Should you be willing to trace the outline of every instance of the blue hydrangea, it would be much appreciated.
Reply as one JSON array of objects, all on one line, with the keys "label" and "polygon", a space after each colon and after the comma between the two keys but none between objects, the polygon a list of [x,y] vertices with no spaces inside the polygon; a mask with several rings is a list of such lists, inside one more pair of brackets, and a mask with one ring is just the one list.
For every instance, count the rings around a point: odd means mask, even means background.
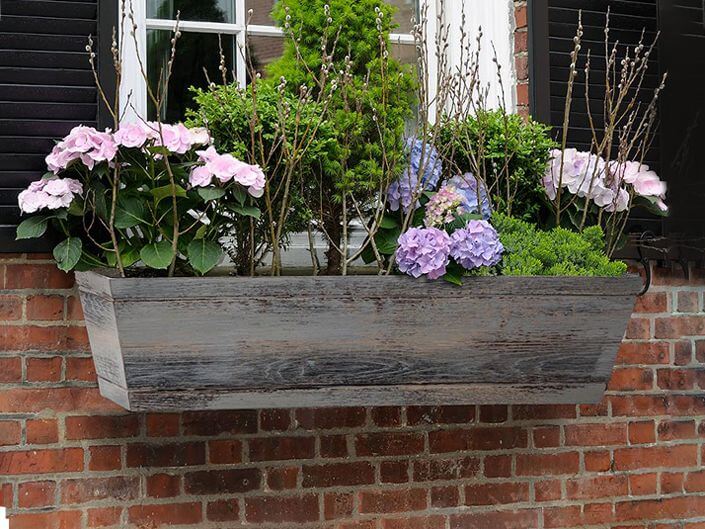
[{"label": "blue hydrangea", "polygon": [[[398,181],[392,183],[387,192],[387,197],[391,211],[398,211],[401,207],[406,213],[412,205],[414,192],[420,193],[426,190],[432,190],[436,188],[442,172],[442,163],[438,151],[429,143],[417,138],[409,138],[406,143],[406,147],[409,154],[409,166],[403,173]],[[419,173],[423,165],[424,173],[421,179],[421,185],[417,191]]]},{"label": "blue hydrangea", "polygon": [[457,230],[452,234],[451,255],[455,261],[466,269],[471,270],[485,266],[494,266],[501,261],[504,248],[499,239],[498,233],[488,222],[480,220],[471,220],[464,229]]},{"label": "blue hydrangea", "polygon": [[[481,215],[486,220],[490,218],[492,214],[492,207],[488,193],[485,185],[481,182],[471,173],[467,173],[463,175],[458,175],[449,180],[446,184],[454,187],[458,193],[464,197],[464,201],[461,205],[464,210],[468,213]],[[478,194],[478,186],[481,190]]]}]

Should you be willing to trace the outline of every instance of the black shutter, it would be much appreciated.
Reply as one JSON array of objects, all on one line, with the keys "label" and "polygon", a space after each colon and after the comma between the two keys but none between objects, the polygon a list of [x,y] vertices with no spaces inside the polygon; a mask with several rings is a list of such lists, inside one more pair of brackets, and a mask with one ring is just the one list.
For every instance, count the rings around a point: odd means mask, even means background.
[{"label": "black shutter", "polygon": [[97,126],[99,109],[96,89],[85,49],[88,35],[93,35],[99,49],[99,59],[109,51],[112,27],[115,21],[116,1],[106,0],[101,2],[101,31],[99,31],[99,9],[97,0],[2,0],[0,20],[0,252],[27,252],[48,250],[47,241],[15,241],[15,228],[19,221],[19,211],[16,205],[18,192],[46,172],[44,158],[57,140],[78,124]]}]

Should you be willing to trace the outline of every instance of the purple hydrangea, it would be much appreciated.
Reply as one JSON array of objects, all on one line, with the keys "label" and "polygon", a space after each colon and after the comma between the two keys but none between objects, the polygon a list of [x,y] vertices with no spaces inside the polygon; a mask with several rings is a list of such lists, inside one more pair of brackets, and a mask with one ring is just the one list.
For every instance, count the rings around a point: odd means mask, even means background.
[{"label": "purple hydrangea", "polygon": [[446,232],[435,228],[411,228],[398,239],[399,246],[396,253],[396,260],[400,271],[416,278],[426,275],[430,279],[437,279],[445,275],[451,251],[451,238]]},{"label": "purple hydrangea", "polygon": [[[403,173],[398,181],[392,183],[386,192],[391,211],[398,211],[401,207],[406,213],[412,205],[414,193],[420,193],[426,190],[431,190],[436,188],[442,172],[442,165],[438,151],[429,143],[417,138],[408,138],[406,147],[409,153],[409,166]],[[420,186],[418,180],[422,165],[424,170]]]},{"label": "purple hydrangea", "polygon": [[[486,187],[471,173],[467,173],[463,175],[458,175],[450,179],[446,184],[454,187],[459,194],[463,196],[462,208],[468,213],[481,215],[486,220],[490,218],[492,214],[492,207]],[[478,193],[478,186],[481,191]]]},{"label": "purple hydrangea", "polygon": [[466,269],[470,270],[486,266],[494,266],[500,262],[504,248],[495,229],[487,222],[482,220],[471,220],[464,229],[457,230],[452,234],[451,255],[455,261]]}]

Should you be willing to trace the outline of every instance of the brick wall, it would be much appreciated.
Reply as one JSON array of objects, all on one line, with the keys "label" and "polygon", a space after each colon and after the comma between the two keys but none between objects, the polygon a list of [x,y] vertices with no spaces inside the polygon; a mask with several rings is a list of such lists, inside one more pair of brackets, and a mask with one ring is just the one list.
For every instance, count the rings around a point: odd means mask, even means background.
[{"label": "brick wall", "polygon": [[529,116],[529,77],[528,28],[527,0],[515,0],[515,24],[514,39],[515,73],[517,82],[516,87],[517,112],[524,116]]},{"label": "brick wall", "polygon": [[657,283],[646,297],[640,299],[619,355],[607,397],[597,406],[487,406],[271,410],[169,414],[128,414],[99,396],[78,303],[70,279],[42,257],[7,256],[0,259],[0,397],[0,503],[10,508],[12,529],[153,528],[171,526],[223,529],[246,524],[254,528],[497,529],[594,527],[619,529],[702,529],[705,525],[705,471],[701,470],[705,431],[705,315],[703,311],[705,275],[694,273],[690,282],[672,271],[656,270]]}]

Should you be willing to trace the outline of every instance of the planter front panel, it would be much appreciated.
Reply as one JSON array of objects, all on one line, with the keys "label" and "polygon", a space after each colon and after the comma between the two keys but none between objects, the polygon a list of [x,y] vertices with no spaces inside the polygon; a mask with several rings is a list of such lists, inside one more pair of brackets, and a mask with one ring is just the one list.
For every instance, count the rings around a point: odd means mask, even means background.
[{"label": "planter front panel", "polygon": [[91,273],[78,275],[90,338],[103,388],[128,407],[162,408],[330,405],[369,399],[371,404],[435,402],[545,402],[587,402],[597,400],[603,390],[640,285],[638,278],[470,278],[462,288],[401,277],[334,277],[139,279],[114,279]]}]

